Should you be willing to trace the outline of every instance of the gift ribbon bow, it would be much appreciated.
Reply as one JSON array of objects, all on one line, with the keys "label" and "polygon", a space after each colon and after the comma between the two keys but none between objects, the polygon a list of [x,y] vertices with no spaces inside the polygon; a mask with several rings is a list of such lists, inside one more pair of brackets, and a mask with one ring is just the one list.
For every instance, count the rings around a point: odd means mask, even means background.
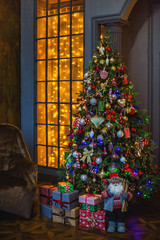
[{"label": "gift ribbon bow", "polygon": [[65,208],[69,208],[65,205],[67,204],[71,204],[77,201],[77,199],[74,200],[70,202],[62,202],[62,194],[60,191],[60,200],[53,199],[51,200],[57,203],[55,204],[60,204],[60,207],[63,208],[64,207]]},{"label": "gift ribbon bow", "polygon": [[89,150],[86,148],[83,150],[83,157],[79,160],[82,160],[84,162],[86,159],[87,157],[87,163],[89,163],[90,162],[91,164],[91,157],[93,154],[94,150],[93,149]]},{"label": "gift ribbon bow", "polygon": [[133,171],[129,166],[129,164],[125,164],[124,167],[124,169],[120,169],[125,172],[129,172],[134,178],[136,174],[133,173]]},{"label": "gift ribbon bow", "polygon": [[84,217],[81,218],[87,220],[87,221],[92,223],[92,227],[95,227],[97,225],[95,224],[99,222],[103,222],[106,220],[99,220],[94,218],[93,215],[93,211],[91,217],[92,218],[88,217],[90,216]]},{"label": "gift ribbon bow", "polygon": [[113,110],[111,111],[107,109],[106,111],[108,114],[106,118],[108,120],[110,120],[112,116],[112,119],[114,122],[115,120],[115,116],[116,112]]}]

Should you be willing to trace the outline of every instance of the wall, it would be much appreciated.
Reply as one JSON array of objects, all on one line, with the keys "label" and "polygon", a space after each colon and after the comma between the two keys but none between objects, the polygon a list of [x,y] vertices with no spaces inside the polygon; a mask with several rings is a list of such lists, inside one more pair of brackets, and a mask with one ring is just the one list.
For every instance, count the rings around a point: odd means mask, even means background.
[{"label": "wall", "polygon": [[96,17],[100,17],[101,18],[107,16],[118,16],[120,13],[123,7],[127,1],[123,0],[99,0],[86,0],[85,3],[85,69],[87,69],[90,59],[91,61],[92,53],[92,45],[94,45],[93,41],[95,41],[95,39],[92,39],[92,18]]},{"label": "wall", "polygon": [[[159,31],[160,23],[160,2],[155,0],[142,0],[137,2],[137,3],[132,11],[128,20],[130,24],[128,30],[126,41],[127,62],[129,74],[129,79],[133,82],[135,87],[135,91],[139,92],[137,98],[141,103],[141,108],[147,110],[148,115],[150,115],[150,124],[149,129],[152,134],[152,138],[158,147],[160,144],[160,108],[159,104],[160,92],[159,90],[160,86],[160,76],[159,72],[160,64],[160,35]],[[159,161],[160,153],[159,147],[154,152],[157,162]]]},{"label": "wall", "polygon": [[20,0],[1,0],[0,3],[0,122],[4,122],[13,124],[20,127]]}]

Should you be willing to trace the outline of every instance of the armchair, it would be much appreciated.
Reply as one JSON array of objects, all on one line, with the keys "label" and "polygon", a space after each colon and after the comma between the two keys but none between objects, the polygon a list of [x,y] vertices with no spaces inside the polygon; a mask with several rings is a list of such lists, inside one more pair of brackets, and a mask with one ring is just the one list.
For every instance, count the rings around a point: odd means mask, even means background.
[{"label": "armchair", "polygon": [[35,163],[31,159],[26,146],[21,132],[18,128],[13,125],[9,124],[4,124],[0,123],[0,210],[18,215],[28,219],[31,217],[34,204],[36,200],[37,194],[36,190],[37,180],[37,167]]}]

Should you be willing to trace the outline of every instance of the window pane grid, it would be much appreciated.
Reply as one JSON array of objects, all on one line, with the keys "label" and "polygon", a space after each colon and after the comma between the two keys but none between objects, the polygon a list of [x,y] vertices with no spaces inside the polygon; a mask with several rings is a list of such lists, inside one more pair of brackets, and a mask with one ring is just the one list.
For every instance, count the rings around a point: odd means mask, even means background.
[{"label": "window pane grid", "polygon": [[[68,136],[71,127],[73,118],[72,115],[77,107],[77,103],[75,97],[75,88],[79,93],[79,84],[83,81],[83,77],[84,31],[83,20],[84,16],[84,0],[42,0],[37,0],[37,9],[36,18],[37,32],[35,33],[36,49],[37,50],[36,55],[36,97],[35,101],[37,114],[36,115],[36,144],[37,161],[39,165],[54,168],[58,168],[64,165],[64,152],[68,150],[65,148],[69,141]],[[76,49],[80,49],[77,52]]]}]

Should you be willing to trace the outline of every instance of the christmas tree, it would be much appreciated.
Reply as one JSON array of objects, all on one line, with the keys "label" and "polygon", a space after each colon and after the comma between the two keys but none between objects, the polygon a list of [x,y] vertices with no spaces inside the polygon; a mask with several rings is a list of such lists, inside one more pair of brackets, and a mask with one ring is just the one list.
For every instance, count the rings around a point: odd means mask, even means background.
[{"label": "christmas tree", "polygon": [[98,42],[87,72],[84,76],[83,91],[78,93],[78,105],[74,123],[70,133],[70,142],[68,146],[70,151],[66,158],[66,178],[74,183],[75,189],[77,189],[82,193],[101,193],[104,189],[104,185],[112,172],[116,172],[120,177],[129,181],[130,185],[130,191],[136,195],[146,197],[150,197],[151,193],[158,190],[156,190],[160,181],[158,168],[153,161],[153,151],[155,146],[149,134],[146,130],[146,125],[150,122],[144,110],[140,110],[139,103],[136,99],[137,93],[134,93],[132,83],[128,81],[127,69],[120,56],[117,49],[111,50],[111,41],[109,42],[110,35],[107,29],[102,39]]}]

